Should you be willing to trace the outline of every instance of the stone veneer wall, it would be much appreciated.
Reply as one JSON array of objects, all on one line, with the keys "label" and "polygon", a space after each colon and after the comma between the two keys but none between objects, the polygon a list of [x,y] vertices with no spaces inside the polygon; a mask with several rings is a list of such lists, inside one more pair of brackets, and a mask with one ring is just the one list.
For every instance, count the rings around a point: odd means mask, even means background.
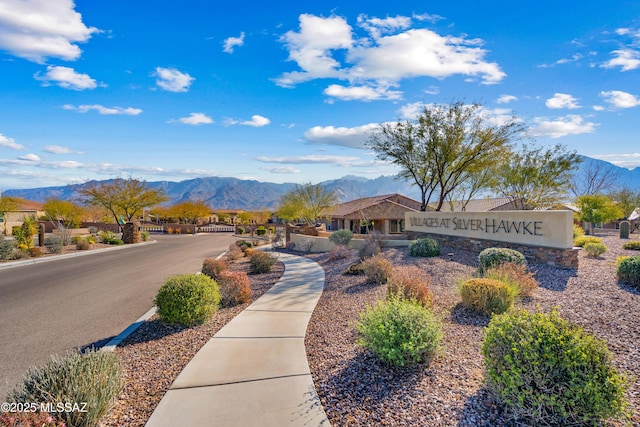
[{"label": "stone veneer wall", "polygon": [[406,231],[410,240],[427,237],[437,240],[442,246],[447,246],[476,252],[478,253],[487,248],[494,247],[501,247],[513,249],[519,251],[526,257],[528,261],[538,264],[545,264],[567,269],[578,269],[578,249],[560,249],[526,245],[472,238],[410,231]]},{"label": "stone veneer wall", "polygon": [[133,222],[129,222],[124,225],[122,239],[125,244],[130,244],[137,243],[141,242],[140,226],[139,222],[135,221]]}]

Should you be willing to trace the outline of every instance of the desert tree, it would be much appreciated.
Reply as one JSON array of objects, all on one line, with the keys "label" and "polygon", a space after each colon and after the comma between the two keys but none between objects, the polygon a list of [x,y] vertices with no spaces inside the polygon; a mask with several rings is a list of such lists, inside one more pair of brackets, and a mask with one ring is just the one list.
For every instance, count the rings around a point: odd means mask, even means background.
[{"label": "desert tree", "polygon": [[113,217],[116,223],[120,223],[120,215],[125,221],[129,221],[141,215],[145,207],[152,207],[167,200],[166,196],[162,190],[149,188],[145,181],[132,178],[125,179],[121,178],[117,178],[112,180],[99,182],[93,181],[86,184],[78,190],[79,197],[82,202],[89,205],[99,206],[107,210]]},{"label": "desert tree", "polygon": [[317,219],[328,214],[331,207],[336,204],[337,200],[335,193],[328,190],[320,184],[315,184],[308,183],[300,185],[298,184],[288,192],[282,196],[279,207],[277,211],[278,216],[290,221],[299,219],[310,224],[315,224]]},{"label": "desert tree", "polygon": [[437,104],[426,106],[415,120],[400,121],[396,123],[382,123],[370,136],[366,146],[372,149],[380,160],[392,162],[400,168],[399,176],[414,182],[421,191],[421,210],[426,210],[432,196],[437,196],[436,210],[440,211],[448,197],[463,184],[468,182],[481,171],[489,167],[504,156],[512,142],[521,137],[526,129],[520,120],[514,116],[499,120],[487,114],[479,103],[467,104],[460,101],[455,101],[449,104]]},{"label": "desert tree", "polygon": [[581,167],[573,175],[570,180],[569,191],[576,197],[587,195],[592,195],[609,192],[617,187],[621,175],[620,170],[613,165],[607,162],[591,159],[585,159]]},{"label": "desert tree", "polygon": [[178,219],[178,222],[186,224],[197,224],[200,219],[211,215],[212,210],[203,200],[193,201],[187,200],[174,204],[168,208],[167,215],[170,217]]},{"label": "desert tree", "polygon": [[506,159],[500,162],[493,184],[493,191],[509,199],[517,209],[526,210],[531,210],[538,207],[552,205],[565,200],[569,185],[572,172],[581,160],[575,151],[569,151],[563,146],[559,144],[549,148],[525,144],[519,150],[509,153]]},{"label": "desert tree", "polygon": [[60,226],[66,228],[79,228],[84,214],[84,208],[77,204],[67,200],[63,200],[55,198],[48,198],[43,205],[43,209],[45,212],[45,220],[49,221],[55,226]]},{"label": "desert tree", "polygon": [[629,187],[623,186],[612,192],[607,193],[616,203],[621,210],[622,218],[628,218],[635,209],[640,206],[640,192],[636,192]]},{"label": "desert tree", "polygon": [[593,225],[594,224],[607,222],[621,218],[624,214],[621,208],[611,197],[600,194],[593,195],[584,195],[579,197],[574,201],[580,210],[578,215],[579,219],[588,225],[587,229],[591,230]]}]

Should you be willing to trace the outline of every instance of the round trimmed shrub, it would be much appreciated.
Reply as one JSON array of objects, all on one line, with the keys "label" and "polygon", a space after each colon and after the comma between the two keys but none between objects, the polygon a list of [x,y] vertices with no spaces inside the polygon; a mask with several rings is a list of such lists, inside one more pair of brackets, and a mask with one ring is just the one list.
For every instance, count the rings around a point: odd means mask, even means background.
[{"label": "round trimmed shrub", "polygon": [[460,294],[464,305],[474,310],[485,314],[504,313],[513,305],[517,291],[507,283],[499,280],[484,278],[472,278],[463,282],[460,287]]},{"label": "round trimmed shrub", "polygon": [[342,229],[333,232],[329,237],[329,241],[339,246],[347,246],[351,240],[353,236],[353,234],[350,230],[346,229]]},{"label": "round trimmed shrub", "polygon": [[62,236],[51,236],[45,238],[44,243],[49,253],[58,254],[62,253],[63,248],[64,244]]},{"label": "round trimmed shrub", "polygon": [[557,312],[531,314],[523,309],[492,317],[486,330],[482,350],[487,372],[487,386],[497,400],[503,404],[514,419],[524,421],[526,425],[601,425],[601,421],[608,418],[625,416],[627,404],[624,398],[628,380],[611,365],[612,356],[605,342],[585,333],[582,329],[560,317]]},{"label": "round trimmed shrub", "polygon": [[221,302],[223,305],[228,307],[249,302],[251,298],[252,292],[248,275],[244,272],[224,270],[217,275],[217,281],[221,296]]},{"label": "round trimmed shrub", "polygon": [[76,426],[96,426],[101,418],[107,411],[122,389],[124,382],[122,378],[122,369],[119,357],[116,353],[96,350],[90,350],[83,353],[77,352],[71,353],[65,356],[54,356],[42,367],[32,368],[27,372],[22,381],[8,396],[8,401],[19,403],[34,402],[38,403],[42,402],[79,404],[86,403],[85,411],[80,410],[59,412],[57,414],[69,427]]},{"label": "round trimmed shrub", "polygon": [[168,323],[189,326],[204,323],[212,314],[218,310],[221,299],[217,283],[208,276],[201,274],[184,274],[170,277],[159,290],[155,299],[159,319]]},{"label": "round trimmed shrub", "polygon": [[442,335],[442,322],[428,309],[414,302],[395,295],[384,301],[379,301],[376,305],[367,307],[365,311],[360,313],[360,317],[356,327],[360,335],[357,343],[368,349],[384,362],[393,366],[404,366],[424,362],[428,363],[437,353]]},{"label": "round trimmed shrub", "polygon": [[635,286],[640,288],[640,256],[633,256],[626,258],[622,259],[618,265],[616,273],[618,278],[621,282]]},{"label": "round trimmed shrub", "polygon": [[219,277],[221,272],[228,269],[228,264],[225,260],[221,259],[211,258],[206,258],[203,262],[201,273],[217,281]]},{"label": "round trimmed shrub", "polygon": [[511,263],[527,265],[527,261],[523,254],[515,250],[507,248],[499,248],[491,247],[493,248],[488,248],[481,251],[478,257],[480,273],[485,271],[485,270],[508,262]]},{"label": "round trimmed shrub", "polygon": [[599,237],[592,236],[582,235],[584,236],[579,236],[575,238],[574,237],[573,245],[576,247],[584,247],[586,244],[591,243],[602,243],[602,241]]},{"label": "round trimmed shrub", "polygon": [[489,279],[499,280],[506,283],[516,291],[517,297],[531,297],[534,291],[538,286],[539,284],[532,273],[528,271],[526,265],[510,263],[505,263],[498,266],[488,269],[484,272],[483,277]]},{"label": "round trimmed shrub", "polygon": [[607,249],[605,245],[601,243],[589,243],[585,244],[584,249],[590,257],[592,257],[596,258],[603,254],[607,251]]},{"label": "round trimmed shrub", "polygon": [[429,238],[423,238],[412,241],[408,247],[408,252],[409,256],[418,257],[430,257],[439,256],[441,252],[438,242],[433,239]]},{"label": "round trimmed shrub", "polygon": [[257,250],[251,254],[250,261],[250,273],[255,274],[260,274],[267,273],[271,272],[272,267],[276,259],[273,255],[267,252],[259,250]]},{"label": "round trimmed shrub", "polygon": [[623,244],[623,248],[629,250],[640,250],[640,241],[633,241],[631,242],[630,242]]}]

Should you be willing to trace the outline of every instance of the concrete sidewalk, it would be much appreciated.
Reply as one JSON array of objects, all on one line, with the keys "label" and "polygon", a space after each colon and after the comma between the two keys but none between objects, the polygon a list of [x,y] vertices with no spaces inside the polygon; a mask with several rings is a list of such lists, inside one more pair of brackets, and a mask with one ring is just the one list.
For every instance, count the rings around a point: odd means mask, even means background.
[{"label": "concrete sidewalk", "polygon": [[267,292],[225,326],[200,350],[177,378],[163,398],[147,423],[146,427],[201,426],[330,426],[316,391],[308,365],[304,343],[306,327],[324,287],[324,272],[318,264],[303,257],[280,253],[279,258],[285,265],[285,272],[279,281]]}]

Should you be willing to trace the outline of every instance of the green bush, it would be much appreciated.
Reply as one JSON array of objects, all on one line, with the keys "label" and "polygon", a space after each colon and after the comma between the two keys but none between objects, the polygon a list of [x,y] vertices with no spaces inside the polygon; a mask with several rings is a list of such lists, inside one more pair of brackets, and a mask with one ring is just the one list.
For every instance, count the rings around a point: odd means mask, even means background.
[{"label": "green bush", "polygon": [[140,234],[141,239],[145,242],[149,240],[150,236],[150,233],[147,231],[142,231]]},{"label": "green bush", "polygon": [[109,244],[113,240],[117,239],[117,237],[115,233],[107,230],[104,230],[99,233],[99,237],[100,237],[102,243]]},{"label": "green bush", "polygon": [[620,281],[640,288],[640,256],[633,256],[621,260],[617,267],[617,276]]},{"label": "green bush", "polygon": [[485,271],[485,270],[508,262],[518,264],[527,265],[527,261],[523,254],[515,250],[507,248],[501,248],[491,247],[493,248],[488,248],[481,251],[478,257],[480,273]]},{"label": "green bush", "polygon": [[5,261],[13,259],[15,246],[13,241],[4,238],[4,236],[0,235],[0,260]]},{"label": "green bush", "polygon": [[201,272],[216,281],[217,281],[221,272],[228,269],[228,263],[222,259],[208,258],[203,261]]},{"label": "green bush", "polygon": [[362,261],[362,266],[363,272],[367,279],[367,283],[385,284],[391,274],[393,267],[392,263],[381,255],[379,254]]},{"label": "green bush", "polygon": [[158,291],[155,301],[159,318],[164,322],[189,326],[204,323],[212,314],[218,310],[221,299],[217,283],[207,275],[186,274],[170,277]]},{"label": "green bush", "polygon": [[438,242],[433,239],[429,238],[424,238],[420,239],[414,240],[409,244],[408,251],[409,256],[416,257],[430,257],[439,256],[441,252]]},{"label": "green bush", "polygon": [[357,343],[368,349],[383,361],[393,366],[404,366],[422,362],[429,362],[436,355],[442,335],[442,325],[440,320],[428,309],[413,301],[395,295],[384,301],[379,301],[376,305],[367,307],[365,311],[360,313],[356,328],[360,335]]},{"label": "green bush", "polygon": [[258,226],[256,229],[256,233],[258,236],[262,236],[266,234],[266,228],[263,226]]},{"label": "green bush", "polygon": [[587,334],[580,328],[561,318],[557,312],[531,314],[524,310],[493,316],[485,332],[482,351],[487,370],[487,385],[498,401],[504,404],[507,410],[515,420],[522,420],[527,425],[600,425],[602,419],[625,416],[627,404],[624,397],[628,381],[611,364],[611,355],[605,342]]},{"label": "green bush", "polygon": [[76,244],[81,241],[83,241],[83,237],[81,236],[76,235],[71,238],[71,243],[75,245]]},{"label": "green bush", "polygon": [[485,314],[504,313],[513,305],[515,298],[517,294],[517,290],[505,282],[498,280],[483,278],[472,278],[461,283],[459,292],[463,303],[467,307]]},{"label": "green bush", "polygon": [[346,229],[343,229],[332,232],[329,237],[329,241],[339,246],[347,246],[350,242],[353,236],[353,234],[350,230]]},{"label": "green bush", "polygon": [[8,395],[8,401],[13,402],[42,402],[79,404],[86,403],[85,412],[79,410],[57,412],[58,416],[70,427],[79,426],[94,426],[98,425],[99,420],[107,411],[114,400],[123,388],[122,370],[119,357],[115,353],[91,350],[84,353],[75,352],[64,356],[54,356],[42,367],[30,369],[23,379],[21,384]]},{"label": "green bush", "polygon": [[580,236],[584,236],[585,234],[584,230],[580,225],[574,224],[573,227],[573,236],[574,240],[575,238]]},{"label": "green bush", "polygon": [[59,236],[50,236],[52,237],[47,237],[44,242],[45,246],[49,252],[50,253],[55,254],[59,254],[62,252],[63,248],[63,238]]},{"label": "green bush", "polygon": [[587,253],[590,257],[592,257],[596,258],[603,254],[607,251],[607,249],[605,245],[601,243],[588,243],[584,245],[584,248]]},{"label": "green bush", "polygon": [[631,242],[630,242],[623,244],[623,248],[629,250],[640,250],[640,241],[633,241]]},{"label": "green bush", "polygon": [[243,227],[237,227],[236,230],[237,230],[237,234],[241,235],[245,234],[245,228]]},{"label": "green bush", "polygon": [[584,235],[585,236],[579,236],[575,238],[574,237],[573,245],[576,247],[583,247],[588,243],[602,243],[601,239],[597,237]]},{"label": "green bush", "polygon": [[251,255],[250,262],[250,273],[255,274],[259,274],[266,273],[270,272],[274,263],[276,259],[273,255],[265,251],[257,250]]}]

